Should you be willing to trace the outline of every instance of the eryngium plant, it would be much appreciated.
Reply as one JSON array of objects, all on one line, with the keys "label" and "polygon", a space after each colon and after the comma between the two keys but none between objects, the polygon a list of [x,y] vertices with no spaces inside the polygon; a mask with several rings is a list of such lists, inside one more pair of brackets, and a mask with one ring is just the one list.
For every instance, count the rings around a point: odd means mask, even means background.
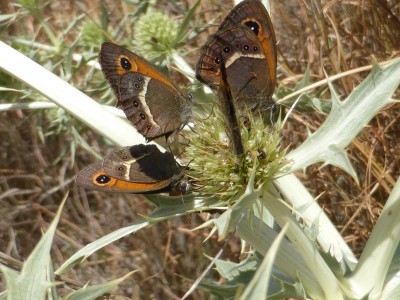
[{"label": "eryngium plant", "polygon": [[281,138],[279,134],[281,125],[280,123],[275,126],[266,126],[262,117],[248,112],[245,117],[240,118],[241,135],[245,150],[243,155],[235,155],[225,132],[225,122],[219,111],[215,109],[215,114],[203,120],[197,121],[195,131],[189,135],[190,142],[185,152],[190,161],[188,167],[188,175],[192,181],[193,189],[205,197],[217,197],[227,205],[233,204],[238,196],[244,193],[251,177],[254,176],[254,188],[257,189],[267,182],[271,182],[284,173],[283,169],[289,163],[285,158],[286,151],[280,147]]},{"label": "eryngium plant", "polygon": [[[124,227],[103,237],[81,249],[68,259],[56,272],[62,273],[83,261],[95,251],[124,236],[132,233],[152,223],[196,211],[213,208],[217,206],[225,209],[222,214],[204,225],[214,225],[221,239],[230,231],[237,234],[255,250],[247,259],[237,264],[216,260],[217,269],[226,280],[224,286],[211,283],[202,285],[224,298],[241,297],[248,299],[273,298],[281,299],[287,297],[322,299],[396,299],[400,291],[399,255],[396,251],[400,237],[400,180],[396,183],[388,200],[359,260],[358,261],[316,201],[293,174],[317,162],[334,165],[344,170],[356,178],[356,174],[346,154],[346,148],[367,123],[385,106],[393,102],[391,98],[400,81],[400,61],[396,60],[382,69],[376,65],[371,73],[344,101],[340,101],[331,86],[332,108],[325,123],[298,148],[286,154],[278,147],[270,149],[266,137],[248,138],[243,134],[250,159],[248,165],[237,174],[232,182],[237,185],[225,195],[214,187],[202,190],[200,183],[196,192],[183,197],[164,197],[158,194],[148,198],[159,206],[150,216],[130,226]],[[31,86],[119,146],[143,142],[134,129],[62,80],[0,41],[0,67]],[[280,246],[269,257],[267,254],[280,228],[288,226]],[[268,169],[267,163],[280,165],[273,170],[286,170],[284,176],[278,172],[265,172],[259,169],[260,154],[266,153],[264,169]],[[201,184],[200,168],[206,169],[209,165],[201,166],[203,157],[195,161],[197,172],[193,175]],[[266,263],[271,256],[275,256],[273,271]],[[263,128],[262,132],[275,136],[273,129]],[[227,175],[235,171],[229,166],[230,170],[219,171]],[[215,126],[222,128],[218,119],[211,129]],[[188,153],[196,155],[195,151],[189,147]],[[226,182],[222,178],[215,178],[216,182]],[[269,278],[273,280],[267,293]],[[279,138],[270,142],[277,145]],[[211,180],[213,174],[204,174]],[[32,286],[18,282],[19,286]],[[254,148],[251,141],[259,145]]]},{"label": "eryngium plant", "polygon": [[145,56],[145,58],[151,61],[155,61],[164,62],[173,53],[175,46],[175,42],[178,36],[180,24],[169,16],[160,12],[150,11],[148,13],[140,17],[138,21],[134,25],[134,39],[133,46],[140,53]]}]

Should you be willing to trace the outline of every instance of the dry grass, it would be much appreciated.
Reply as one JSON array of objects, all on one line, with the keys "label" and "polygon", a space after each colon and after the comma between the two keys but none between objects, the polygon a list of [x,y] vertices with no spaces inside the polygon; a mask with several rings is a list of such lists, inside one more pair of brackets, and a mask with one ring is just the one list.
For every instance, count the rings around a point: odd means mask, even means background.
[{"label": "dry grass", "polygon": [[[66,192],[70,195],[62,216],[52,250],[52,258],[56,267],[83,246],[116,229],[132,223],[150,212],[151,206],[139,195],[114,195],[78,190],[72,181],[80,169],[95,159],[78,146],[74,153],[74,137],[69,130],[71,120],[66,119],[62,127],[54,121],[54,114],[47,111],[11,111],[1,113],[0,124],[0,247],[0,252],[23,263],[47,227]],[[311,65],[312,81],[324,79],[323,68],[332,75],[370,64],[371,54],[381,61],[400,55],[400,5],[395,1],[309,1],[285,1],[285,6],[278,1],[273,2],[273,20],[279,44],[279,88],[291,86],[300,79],[307,65]],[[192,232],[193,228],[204,221],[207,215],[195,214],[190,216],[161,223],[140,231],[105,248],[95,254],[86,262],[66,274],[70,281],[69,286],[100,283],[123,275],[136,268],[141,270],[123,283],[117,293],[129,297],[138,296],[142,299],[179,299],[191,284],[186,278],[193,280],[203,271],[208,262],[203,253],[214,256],[221,246],[214,238],[203,245],[207,230]],[[323,193],[319,201],[348,242],[355,253],[360,253],[393,186],[400,174],[400,106],[397,104],[380,112],[347,150],[361,180],[358,186],[348,175],[333,167],[312,166],[303,174],[298,174],[314,196]],[[78,7],[75,1],[55,1],[45,9],[44,14],[55,32],[62,30],[83,11],[88,11],[88,18],[99,20],[98,1],[83,1]],[[306,126],[315,131],[326,117],[315,113],[295,114],[283,132],[284,144],[296,148],[306,137]],[[49,42],[33,17],[27,17],[24,24],[14,24],[3,32],[3,36],[21,36],[30,37],[45,44]],[[203,1],[201,13],[196,14],[197,25],[215,20],[216,25],[230,6],[230,1],[225,1],[223,6],[216,1]],[[365,78],[366,72],[343,78],[334,84],[343,99]],[[132,7],[124,2],[105,1],[114,28]],[[79,130],[84,140],[100,153],[105,154],[108,146],[102,138],[78,124],[74,124]],[[208,36],[205,32],[200,37],[188,43],[187,50],[192,51],[187,61],[194,64],[199,54],[197,50]],[[240,256],[240,242],[233,239],[224,252],[224,257],[237,262]],[[178,17],[183,13],[168,1],[160,1],[160,8]],[[13,13],[17,8],[6,1],[1,1],[1,13]],[[74,41],[79,31],[79,25],[65,38],[65,43]],[[2,74],[1,85],[8,83],[14,87],[20,85]],[[191,299],[202,299],[206,296],[198,290]],[[190,7],[196,1],[188,0],[182,3],[182,7]],[[132,36],[131,28],[123,28],[127,35]],[[8,102],[7,94],[3,93],[2,102]],[[83,69],[78,76],[86,76]],[[4,290],[4,283],[0,282],[0,288]],[[62,128],[58,135],[55,128]],[[36,100],[31,96],[27,101]]]},{"label": "dry grass", "polygon": [[[330,76],[370,64],[371,54],[380,62],[400,55],[400,6],[394,1],[333,1],[320,4],[319,1],[308,1],[308,8],[303,5],[283,6],[276,4],[275,25],[279,43],[281,73],[281,85],[287,85],[291,81],[295,82],[304,71],[305,67],[310,64],[313,81],[317,81],[325,78],[324,69]],[[400,174],[400,146],[398,142],[400,130],[400,106],[396,104],[383,110],[371,121],[369,125],[353,142],[348,149],[348,153],[359,177],[360,185],[358,185],[344,172],[331,166],[320,169],[320,165],[309,167],[306,174],[298,175],[314,195],[322,194],[319,201],[348,242],[355,253],[360,254],[367,239],[392,188]],[[323,116],[313,113],[294,116],[291,124],[284,130],[285,142],[296,148],[307,136],[305,125],[314,132],[324,120]],[[366,77],[366,72],[345,77],[335,83],[335,87],[343,99]]]}]

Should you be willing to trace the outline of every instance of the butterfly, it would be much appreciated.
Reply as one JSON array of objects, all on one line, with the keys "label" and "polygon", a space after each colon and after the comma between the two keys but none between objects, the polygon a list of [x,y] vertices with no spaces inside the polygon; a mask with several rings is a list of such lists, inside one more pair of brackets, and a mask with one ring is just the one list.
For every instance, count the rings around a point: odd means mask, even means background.
[{"label": "butterfly", "polygon": [[118,100],[117,106],[122,108],[127,118],[148,141],[162,136],[166,136],[168,144],[173,142],[179,132],[191,119],[191,111],[193,100],[191,95],[184,96],[171,82],[168,78],[152,65],[143,58],[120,46],[109,42],[106,42],[102,44],[99,56],[99,62],[106,78],[109,82]]}]

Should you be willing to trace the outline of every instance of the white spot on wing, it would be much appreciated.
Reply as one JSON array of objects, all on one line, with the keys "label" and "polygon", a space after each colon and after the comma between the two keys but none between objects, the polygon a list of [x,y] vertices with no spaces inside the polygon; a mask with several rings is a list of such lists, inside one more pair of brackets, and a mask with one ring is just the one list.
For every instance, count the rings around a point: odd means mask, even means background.
[{"label": "white spot on wing", "polygon": [[152,127],[160,128],[160,126],[156,123],[155,123],[154,119],[146,102],[146,98],[148,83],[150,82],[151,78],[146,76],[144,77],[143,88],[138,95],[139,100],[144,112],[149,119],[149,120],[152,125]]},{"label": "white spot on wing", "polygon": [[130,166],[136,162],[138,160],[136,159],[130,159],[132,160],[125,161],[120,164],[124,165],[125,169],[125,174],[123,174],[124,179],[128,181],[130,180],[130,175],[129,177],[130,170]]},{"label": "white spot on wing", "polygon": [[225,68],[227,68],[232,64],[238,59],[242,57],[255,58],[260,59],[264,59],[267,57],[262,53],[258,53],[254,54],[250,53],[248,54],[244,54],[239,52],[235,52],[226,62],[225,64]]}]

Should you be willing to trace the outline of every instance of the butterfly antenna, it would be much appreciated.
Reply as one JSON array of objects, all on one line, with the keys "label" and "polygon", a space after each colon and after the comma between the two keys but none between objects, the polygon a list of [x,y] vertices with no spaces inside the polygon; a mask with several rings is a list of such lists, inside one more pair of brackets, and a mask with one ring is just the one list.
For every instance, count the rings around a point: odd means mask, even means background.
[{"label": "butterfly antenna", "polygon": [[188,128],[194,133],[197,133],[196,128],[195,130],[194,126],[189,126],[191,125],[187,124]]},{"label": "butterfly antenna", "polygon": [[211,116],[212,115],[213,115],[215,104],[215,102],[214,102],[211,107],[211,112],[209,114],[204,120],[208,120]]}]

